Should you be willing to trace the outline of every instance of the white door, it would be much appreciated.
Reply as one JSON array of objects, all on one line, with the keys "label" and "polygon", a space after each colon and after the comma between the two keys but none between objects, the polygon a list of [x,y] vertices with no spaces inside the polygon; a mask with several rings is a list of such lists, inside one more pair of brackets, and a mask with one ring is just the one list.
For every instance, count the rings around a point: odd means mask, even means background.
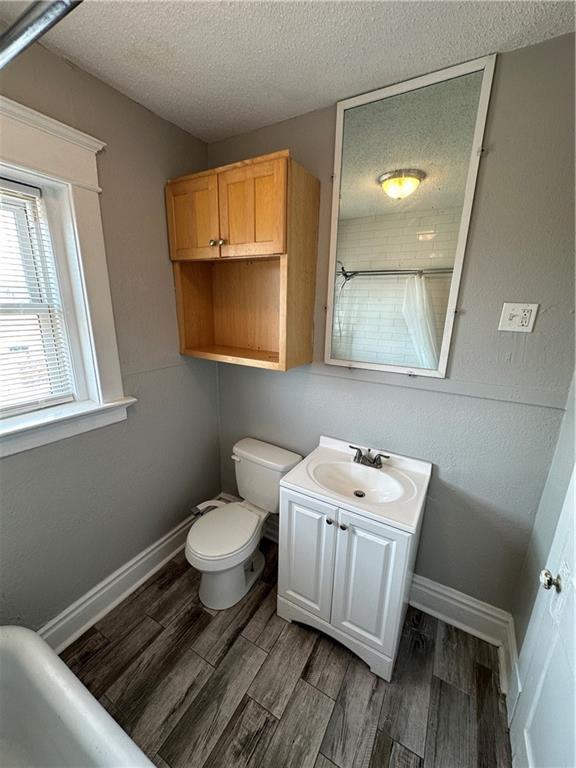
[{"label": "white door", "polygon": [[303,608],[326,621],[330,621],[335,544],[337,508],[333,506],[281,488],[280,498],[278,595]]},{"label": "white door", "polygon": [[575,567],[574,554],[575,478],[573,473],[547,562],[542,564],[554,577],[559,576],[560,592],[552,585],[551,589],[539,591],[534,607],[519,661],[519,668],[522,687],[511,724],[510,734],[515,768],[572,768],[576,765],[576,751],[575,738],[576,726],[574,701],[576,692],[575,655]]},{"label": "white door", "polygon": [[402,582],[410,535],[350,512],[339,510],[333,599],[331,623],[349,635],[391,657],[393,653],[397,627],[402,606],[403,587]]}]

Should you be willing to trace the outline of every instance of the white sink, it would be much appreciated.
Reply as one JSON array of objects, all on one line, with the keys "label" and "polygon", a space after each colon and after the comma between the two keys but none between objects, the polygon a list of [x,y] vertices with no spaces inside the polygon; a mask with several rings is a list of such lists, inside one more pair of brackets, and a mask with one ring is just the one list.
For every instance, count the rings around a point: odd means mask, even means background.
[{"label": "white sink", "polygon": [[331,462],[313,463],[308,467],[311,477],[324,489],[348,497],[352,500],[362,500],[366,504],[387,504],[401,499],[406,500],[413,497],[416,492],[416,487],[409,477],[402,472],[391,467],[379,469],[345,461],[329,461]]},{"label": "white sink", "polygon": [[[416,532],[421,519],[432,468],[430,463],[406,457],[372,446],[372,454],[381,453],[388,457],[383,459],[382,469],[354,463],[355,450],[350,448],[348,442],[322,436],[318,447],[281,479],[281,486],[300,492],[342,508],[352,511],[356,510],[376,520],[384,520],[391,525],[411,533]],[[363,452],[367,452],[367,447],[361,446]]]}]

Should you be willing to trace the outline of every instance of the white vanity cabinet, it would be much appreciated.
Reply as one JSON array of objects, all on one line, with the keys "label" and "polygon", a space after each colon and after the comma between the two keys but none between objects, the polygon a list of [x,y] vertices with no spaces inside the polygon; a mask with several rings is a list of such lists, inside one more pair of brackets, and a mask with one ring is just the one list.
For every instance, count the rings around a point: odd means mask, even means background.
[{"label": "white vanity cabinet", "polygon": [[416,536],[364,515],[282,487],[280,496],[278,614],[285,619],[298,621],[318,628],[348,647],[369,664],[372,671],[385,679],[390,680],[404,615],[416,545]]}]

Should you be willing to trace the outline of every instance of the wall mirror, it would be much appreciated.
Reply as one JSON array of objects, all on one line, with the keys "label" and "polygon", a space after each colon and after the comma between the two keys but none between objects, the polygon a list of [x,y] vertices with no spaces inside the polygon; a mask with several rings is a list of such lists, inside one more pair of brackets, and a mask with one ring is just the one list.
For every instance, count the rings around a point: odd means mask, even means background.
[{"label": "wall mirror", "polygon": [[438,377],[445,376],[486,118],[495,57],[490,56],[340,102],[337,106],[337,120],[326,347],[325,361],[329,364]]}]

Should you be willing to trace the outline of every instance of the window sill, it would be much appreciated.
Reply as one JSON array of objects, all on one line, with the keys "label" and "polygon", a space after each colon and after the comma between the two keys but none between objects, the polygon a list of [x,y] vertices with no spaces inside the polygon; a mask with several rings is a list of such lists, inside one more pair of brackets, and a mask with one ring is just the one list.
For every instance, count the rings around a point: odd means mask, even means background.
[{"label": "window sill", "polygon": [[13,417],[0,421],[0,457],[7,456],[47,444],[127,419],[127,408],[137,401],[132,397],[125,397],[108,403],[97,403],[93,401],[85,401],[65,404]]}]

